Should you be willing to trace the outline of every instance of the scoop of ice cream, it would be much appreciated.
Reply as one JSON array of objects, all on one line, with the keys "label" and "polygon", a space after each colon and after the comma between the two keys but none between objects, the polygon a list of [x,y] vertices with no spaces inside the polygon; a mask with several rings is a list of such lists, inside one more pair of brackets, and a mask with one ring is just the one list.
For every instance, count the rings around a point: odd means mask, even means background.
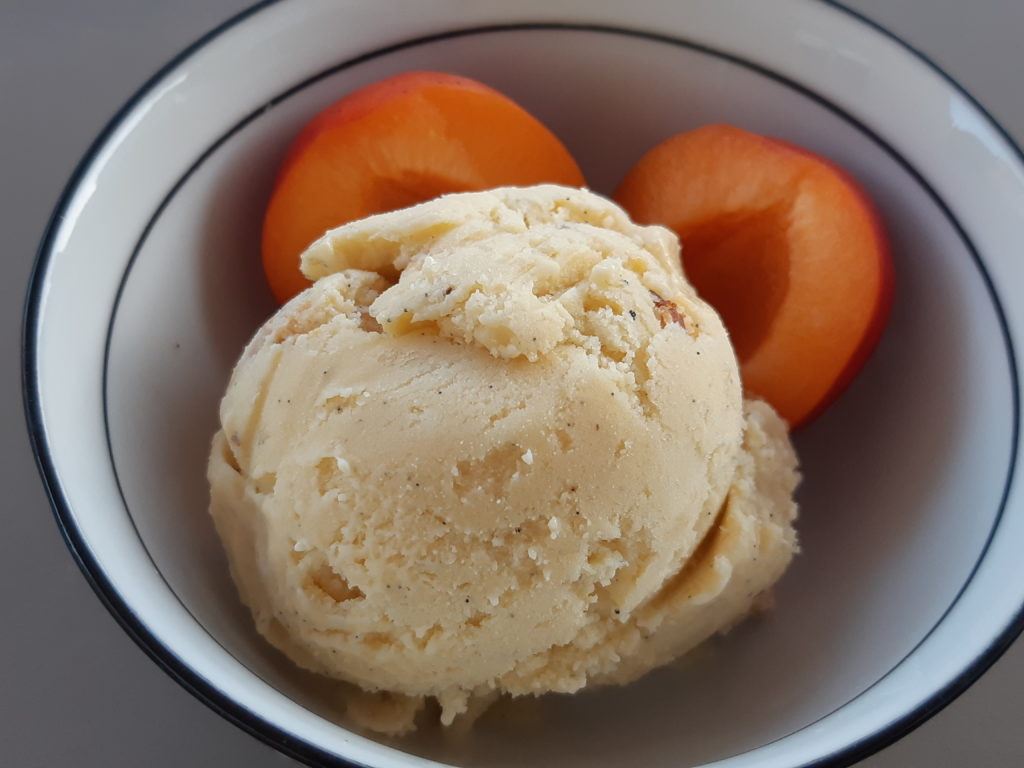
[{"label": "scoop of ice cream", "polygon": [[273,316],[248,345],[230,380],[209,465],[213,515],[242,597],[266,638],[304,668],[404,698],[388,709],[391,729],[408,728],[418,700],[437,697],[444,723],[487,695],[576,691],[589,683],[627,683],[737,621],[784,570],[795,548],[792,493],[798,478],[785,427],[764,403],[743,404],[736,360],[719,317],[695,293],[682,274],[677,239],[664,228],[637,226],[612,202],[586,191],[542,186],[451,195],[401,211],[375,216],[329,232],[303,255],[303,270],[316,283]]}]

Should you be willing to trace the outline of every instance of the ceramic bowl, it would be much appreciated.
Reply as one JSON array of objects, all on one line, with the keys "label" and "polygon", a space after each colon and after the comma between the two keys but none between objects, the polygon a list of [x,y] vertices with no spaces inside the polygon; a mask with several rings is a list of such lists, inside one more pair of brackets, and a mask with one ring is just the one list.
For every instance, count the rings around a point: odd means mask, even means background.
[{"label": "ceramic bowl", "polygon": [[[1024,304],[1014,295],[1024,284],[1024,164],[1020,150],[964,91],[904,44],[840,6],[803,1],[690,0],[466,2],[462,0],[281,0],[258,5],[202,38],[152,79],[109,124],[70,181],[45,236],[29,290],[25,332],[25,392],[30,427],[42,474],[72,553],[110,611],[159,664],[218,712],[294,757],[316,765],[425,766],[687,766],[784,768],[849,764],[910,730],[958,694],[990,664],[1021,629],[1024,594],[1024,489],[1012,480],[1018,467],[1020,383],[1015,349],[1024,336]],[[404,741],[383,742],[350,728],[329,686],[299,672],[258,638],[235,592],[208,516],[204,468],[220,395],[243,343],[274,308],[259,267],[259,222],[288,140],[317,110],[361,85],[411,68],[450,71],[477,78],[509,94],[548,124],[574,152],[595,190],[609,192],[643,151],[671,134],[709,122],[727,122],[807,146],[849,168],[877,201],[892,241],[897,282],[893,319],[876,354],[840,402],[796,437],[806,479],[800,492],[803,552],[778,587],[776,612],[705,646],[690,661],[653,673],[632,686],[500,706],[461,739],[430,729]]]}]

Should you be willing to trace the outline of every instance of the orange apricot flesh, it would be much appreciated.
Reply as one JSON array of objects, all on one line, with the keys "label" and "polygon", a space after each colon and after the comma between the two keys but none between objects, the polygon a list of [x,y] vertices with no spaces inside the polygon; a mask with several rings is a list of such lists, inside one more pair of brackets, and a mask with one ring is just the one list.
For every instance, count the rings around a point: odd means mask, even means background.
[{"label": "orange apricot flesh", "polygon": [[299,269],[299,257],[307,246],[330,229],[369,215],[405,207],[445,193],[544,183],[582,186],[586,183],[574,159],[551,131],[512,100],[488,86],[457,75],[428,72],[408,72],[371,84],[350,94],[315,116],[295,139],[283,163],[264,220],[262,250],[264,270],[275,297],[282,303],[310,285]]},{"label": "orange apricot flesh", "polygon": [[877,211],[860,185],[837,165],[802,148],[726,125],[711,125],[674,136],[647,152],[629,173],[613,196],[640,223],[665,225],[676,232],[682,243],[685,272],[700,294],[719,311],[734,343],[746,391],[767,400],[794,428],[814,418],[844,390],[870,356],[885,326],[892,300],[893,274],[888,244]]}]

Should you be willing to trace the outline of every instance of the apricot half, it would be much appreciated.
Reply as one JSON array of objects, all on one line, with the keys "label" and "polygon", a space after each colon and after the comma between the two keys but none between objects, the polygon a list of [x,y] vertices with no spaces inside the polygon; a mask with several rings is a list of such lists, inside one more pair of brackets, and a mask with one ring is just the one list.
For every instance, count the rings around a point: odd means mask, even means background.
[{"label": "apricot half", "polygon": [[281,167],[264,220],[262,250],[264,270],[275,297],[282,303],[310,285],[298,269],[301,252],[327,230],[369,215],[405,207],[450,192],[481,190],[506,185],[523,186],[542,183],[582,186],[586,183],[574,159],[551,131],[512,100],[491,88],[468,78],[434,72],[409,72],[385,79],[355,91],[315,116],[296,137]]},{"label": "apricot half", "polygon": [[663,224],[676,232],[682,242],[684,270],[701,295],[719,311],[733,341],[746,391],[766,399],[794,428],[814,418],[844,390],[873,351],[887,320],[892,299],[893,271],[881,220],[866,193],[850,175],[831,162],[802,148],[726,125],[710,125],[669,138],[645,154],[624,179],[613,197],[639,222]]}]

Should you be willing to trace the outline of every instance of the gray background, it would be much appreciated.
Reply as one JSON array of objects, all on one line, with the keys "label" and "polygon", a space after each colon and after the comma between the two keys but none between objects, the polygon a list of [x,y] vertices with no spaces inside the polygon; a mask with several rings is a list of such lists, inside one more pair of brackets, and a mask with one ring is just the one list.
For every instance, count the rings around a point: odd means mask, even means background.
[{"label": "gray background", "polygon": [[[252,768],[295,765],[212,713],[159,670],[118,627],[91,592],[67,552],[50,514],[28,447],[21,408],[19,350],[23,296],[35,249],[50,211],[75,163],[110,116],[150,74],[205,31],[249,4],[246,0],[181,0],[159,3],[143,0],[0,0],[0,239],[5,273],[0,280],[0,485],[4,497],[0,555],[0,765],[24,768],[35,766],[248,766]],[[1024,93],[1019,78],[1024,69],[1024,1],[1015,0],[852,0],[849,4],[877,20],[935,59],[994,114],[1019,142],[1024,142]],[[905,766],[1000,768],[1024,764],[1024,735],[1019,714],[1024,710],[1024,641],[1017,643],[976,685],[940,714],[894,746],[861,764],[869,768]]]}]

